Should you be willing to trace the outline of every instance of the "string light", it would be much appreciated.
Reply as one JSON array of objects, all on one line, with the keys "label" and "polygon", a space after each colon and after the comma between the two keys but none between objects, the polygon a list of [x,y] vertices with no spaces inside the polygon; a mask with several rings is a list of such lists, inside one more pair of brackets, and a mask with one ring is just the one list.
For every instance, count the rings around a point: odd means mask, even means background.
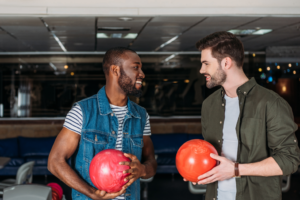
[{"label": "string light", "polygon": [[278,64],[277,69],[280,69],[280,66]]},{"label": "string light", "polygon": [[286,90],[286,86],[283,86],[282,89],[283,92],[287,91]]},{"label": "string light", "polygon": [[259,68],[258,71],[261,72],[262,72],[262,68]]},{"label": "string light", "polygon": [[254,52],[253,54],[252,54],[254,58],[256,55]]},{"label": "string light", "polygon": [[287,65],[290,67],[292,67],[292,64],[290,63]]},{"label": "string light", "polygon": [[189,80],[187,79],[183,82],[188,83],[189,83]]},{"label": "string light", "polygon": [[267,67],[267,71],[270,71],[270,67]]},{"label": "string light", "polygon": [[74,72],[71,72],[71,76],[74,76]]}]

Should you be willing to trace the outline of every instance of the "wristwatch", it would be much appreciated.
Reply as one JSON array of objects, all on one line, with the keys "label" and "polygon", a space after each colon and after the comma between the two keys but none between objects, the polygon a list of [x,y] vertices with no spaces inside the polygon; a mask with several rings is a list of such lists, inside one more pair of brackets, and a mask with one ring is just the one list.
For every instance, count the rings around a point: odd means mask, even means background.
[{"label": "wristwatch", "polygon": [[234,177],[236,178],[240,178],[241,177],[239,173],[239,167],[238,169],[239,163],[235,162],[235,170],[234,168],[235,176]]}]

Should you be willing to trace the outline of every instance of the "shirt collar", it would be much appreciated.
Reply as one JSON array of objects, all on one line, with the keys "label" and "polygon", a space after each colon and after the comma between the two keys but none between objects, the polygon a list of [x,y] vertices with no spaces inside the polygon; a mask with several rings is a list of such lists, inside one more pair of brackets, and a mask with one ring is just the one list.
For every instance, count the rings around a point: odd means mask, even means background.
[{"label": "shirt collar", "polygon": [[[251,78],[251,79],[239,87],[237,89],[237,93],[238,95],[241,94],[245,96],[250,92],[253,87],[257,84],[254,77]],[[222,98],[224,98],[225,92],[225,90],[222,86],[221,89],[221,94]]]},{"label": "shirt collar", "polygon": [[[103,86],[99,91],[97,95],[99,111],[101,115],[107,115],[113,113],[113,112],[110,106],[105,90],[105,86]],[[128,96],[127,106],[129,115],[130,115],[136,118],[141,118],[135,107],[132,105],[135,104],[131,101],[130,100]]]}]

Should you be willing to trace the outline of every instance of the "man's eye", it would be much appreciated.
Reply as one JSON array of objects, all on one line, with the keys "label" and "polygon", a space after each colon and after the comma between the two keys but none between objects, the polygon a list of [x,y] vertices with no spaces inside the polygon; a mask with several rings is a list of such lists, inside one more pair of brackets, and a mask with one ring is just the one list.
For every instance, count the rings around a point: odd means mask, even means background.
[{"label": "man's eye", "polygon": [[138,66],[134,66],[134,69],[138,69]]}]

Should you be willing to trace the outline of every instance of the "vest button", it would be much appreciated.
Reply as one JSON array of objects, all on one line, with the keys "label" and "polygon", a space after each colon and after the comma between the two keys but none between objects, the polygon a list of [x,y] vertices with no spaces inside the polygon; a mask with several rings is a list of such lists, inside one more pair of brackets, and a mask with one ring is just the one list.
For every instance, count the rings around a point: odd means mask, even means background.
[{"label": "vest button", "polygon": [[220,140],[217,141],[220,143]]},{"label": "vest button", "polygon": [[112,114],[111,112],[111,116],[114,116],[113,112]]},{"label": "vest button", "polygon": [[220,124],[222,124],[222,121],[220,121]]},{"label": "vest button", "polygon": [[112,131],[112,134],[115,134],[115,131]]},{"label": "vest button", "polygon": [[224,103],[222,103],[222,106],[224,106]]}]

